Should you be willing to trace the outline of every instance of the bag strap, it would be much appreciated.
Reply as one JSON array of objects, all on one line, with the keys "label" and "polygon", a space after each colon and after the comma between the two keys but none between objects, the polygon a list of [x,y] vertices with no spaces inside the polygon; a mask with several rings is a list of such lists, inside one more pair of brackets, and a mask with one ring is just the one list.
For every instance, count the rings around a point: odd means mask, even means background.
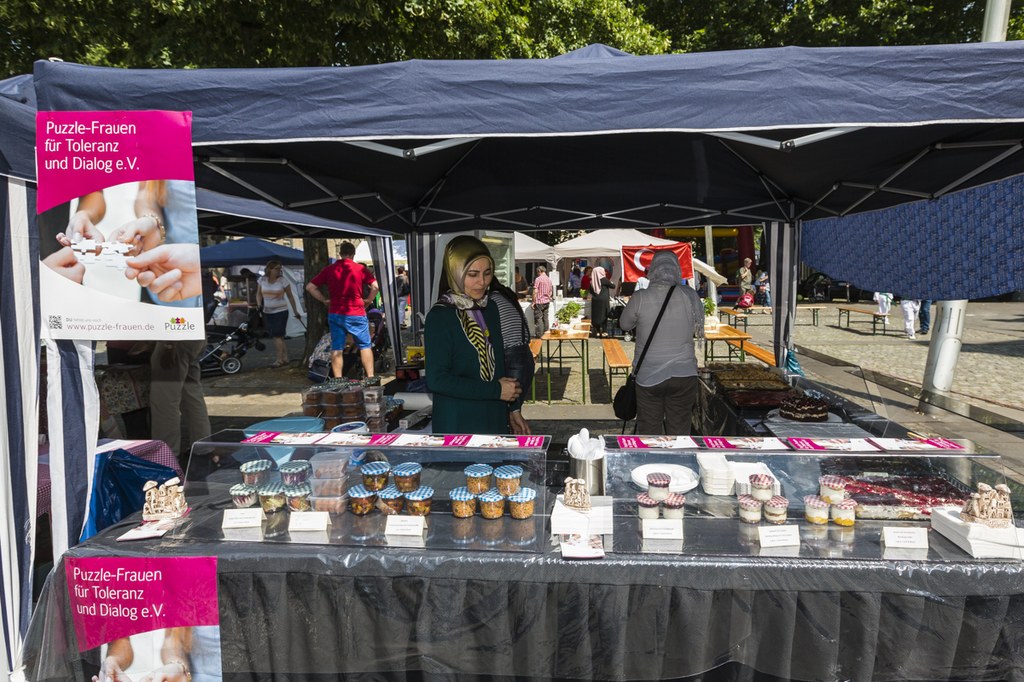
[{"label": "bag strap", "polygon": [[634,373],[638,372],[645,357],[661,320],[665,312],[668,303],[676,287],[673,285],[670,289],[662,305],[653,327],[634,370]]}]

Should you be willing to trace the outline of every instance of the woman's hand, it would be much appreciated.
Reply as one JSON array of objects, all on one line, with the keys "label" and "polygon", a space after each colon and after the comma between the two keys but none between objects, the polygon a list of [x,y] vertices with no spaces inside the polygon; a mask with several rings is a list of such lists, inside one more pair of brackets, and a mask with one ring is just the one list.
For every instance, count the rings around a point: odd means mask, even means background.
[{"label": "woman's hand", "polygon": [[84,239],[92,239],[98,244],[105,241],[105,237],[96,227],[93,223],[92,218],[89,212],[84,210],[80,210],[73,215],[65,231],[56,235],[56,240],[64,246],[71,246],[72,244]]},{"label": "woman's hand", "polygon": [[518,410],[510,413],[509,418],[512,433],[516,435],[531,435],[532,433],[528,424],[520,411]]},{"label": "woman's hand", "polygon": [[158,218],[153,215],[147,215],[126,223],[111,234],[111,240],[132,245],[133,249],[128,255],[135,256],[161,245],[164,241],[164,235]]},{"label": "woman's hand", "polygon": [[199,249],[198,245],[190,244],[168,244],[145,251],[138,256],[126,259],[125,276],[129,279],[136,279],[140,285],[147,288],[162,301],[170,302],[201,295],[202,291]]},{"label": "woman's hand", "polygon": [[79,262],[75,252],[67,246],[43,259],[43,263],[52,270],[65,277],[79,284],[83,283],[84,276],[86,269],[84,265]]},{"label": "woman's hand", "polygon": [[92,682],[132,682],[131,678],[122,670],[120,661],[115,656],[107,656],[102,663],[100,669],[99,674],[92,676]]},{"label": "woman's hand", "polygon": [[508,402],[515,400],[522,392],[518,382],[516,379],[509,377],[503,377],[499,380],[501,387],[501,400]]}]

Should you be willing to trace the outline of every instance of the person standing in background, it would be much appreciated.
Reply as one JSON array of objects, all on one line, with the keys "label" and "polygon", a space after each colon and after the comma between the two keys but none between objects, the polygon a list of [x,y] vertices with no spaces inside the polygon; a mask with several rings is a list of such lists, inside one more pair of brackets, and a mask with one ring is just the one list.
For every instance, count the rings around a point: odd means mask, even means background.
[{"label": "person standing in background", "polygon": [[571,269],[568,279],[568,289],[565,295],[569,297],[575,297],[580,295],[581,281],[581,273],[578,266],[574,265]]},{"label": "person standing in background", "polygon": [[592,307],[591,311],[592,325],[592,335],[598,337],[609,337],[606,327],[611,295],[610,293],[614,286],[603,267],[597,266],[592,269],[589,285],[592,296]]},{"label": "person standing in background", "polygon": [[888,325],[888,315],[891,309],[891,303],[893,299],[893,295],[891,293],[883,292],[875,292],[873,296],[873,300],[878,303],[878,313],[886,316],[883,320],[884,325]]},{"label": "person standing in background", "polygon": [[549,310],[553,295],[553,286],[544,266],[539,266],[537,270],[538,274],[533,284],[533,301],[534,329],[536,338],[540,338],[548,328]]},{"label": "person standing in background", "polygon": [[915,327],[917,320],[918,313],[922,302],[918,299],[901,298],[901,307],[904,319],[904,328],[907,338],[911,340],[916,339],[915,331]]},{"label": "person standing in background", "polygon": [[301,320],[301,315],[289,283],[283,275],[283,264],[276,260],[270,260],[265,267],[263,277],[258,281],[257,304],[263,311],[264,325],[268,334],[273,340],[277,357],[271,367],[281,367],[288,364],[288,352],[285,340],[289,303],[297,319]]},{"label": "person standing in background", "polygon": [[[198,359],[206,346],[206,339],[185,341],[157,341],[150,359],[151,373],[150,400],[151,437],[166,443],[179,459],[184,470],[187,464],[188,452],[192,442],[210,435],[211,429],[201,378],[201,370]],[[187,433],[188,438],[183,440],[183,433]]]},{"label": "person standing in background", "polygon": [[745,258],[742,265],[737,272],[737,283],[740,288],[739,294],[741,296],[748,291],[753,291],[753,274],[751,270],[752,260],[749,258]]},{"label": "person standing in background", "polygon": [[[360,352],[360,360],[367,377],[374,377],[374,360],[366,308],[376,297],[378,290],[378,283],[368,268],[354,260],[356,246],[346,241],[339,246],[339,259],[319,272],[305,287],[312,297],[328,306],[328,320],[331,333],[331,361],[334,377],[343,377],[344,351],[347,334],[351,334]],[[330,296],[325,298],[319,287],[327,287]]]},{"label": "person standing in background", "polygon": [[919,318],[920,326],[919,333],[924,335],[929,333],[931,321],[930,311],[932,300],[930,299],[925,299],[920,302]]},{"label": "person standing in background", "polygon": [[516,294],[519,299],[526,299],[529,291],[529,285],[525,277],[521,273],[519,267],[514,267],[514,289]]},{"label": "person standing in background", "polygon": [[411,291],[411,287],[409,277],[405,270],[404,266],[397,266],[396,271],[396,286],[398,302],[397,301],[398,313],[398,323],[400,328],[405,326],[405,318],[408,301]]}]

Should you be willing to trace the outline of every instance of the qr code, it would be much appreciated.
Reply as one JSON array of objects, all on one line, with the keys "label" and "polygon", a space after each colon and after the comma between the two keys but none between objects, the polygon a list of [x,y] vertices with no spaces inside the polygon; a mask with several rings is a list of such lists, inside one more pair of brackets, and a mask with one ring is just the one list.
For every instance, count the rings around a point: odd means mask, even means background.
[{"label": "qr code", "polygon": [[51,329],[62,330],[62,316],[58,315],[50,315],[48,318],[48,328]]}]

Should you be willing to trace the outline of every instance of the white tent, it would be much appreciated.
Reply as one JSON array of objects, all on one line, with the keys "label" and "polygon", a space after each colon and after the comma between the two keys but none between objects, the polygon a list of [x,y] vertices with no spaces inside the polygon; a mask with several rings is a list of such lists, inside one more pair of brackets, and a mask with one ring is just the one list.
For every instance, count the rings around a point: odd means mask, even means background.
[{"label": "white tent", "polygon": [[544,261],[552,264],[556,263],[559,257],[556,253],[555,247],[548,245],[521,232],[514,232],[514,249],[516,261]]},{"label": "white tent", "polygon": [[[592,258],[603,257],[620,258],[622,246],[664,246],[676,243],[676,240],[657,238],[632,229],[603,229],[593,231],[555,246],[554,250],[559,258]],[[696,272],[706,277],[716,285],[724,284],[727,280],[710,266],[693,256],[693,267]]]},{"label": "white tent", "polygon": [[[356,247],[355,261],[366,264],[373,264],[370,246],[368,241],[360,241]],[[407,256],[405,250],[405,241],[392,241],[392,249],[394,264],[403,266],[407,264]]]}]

